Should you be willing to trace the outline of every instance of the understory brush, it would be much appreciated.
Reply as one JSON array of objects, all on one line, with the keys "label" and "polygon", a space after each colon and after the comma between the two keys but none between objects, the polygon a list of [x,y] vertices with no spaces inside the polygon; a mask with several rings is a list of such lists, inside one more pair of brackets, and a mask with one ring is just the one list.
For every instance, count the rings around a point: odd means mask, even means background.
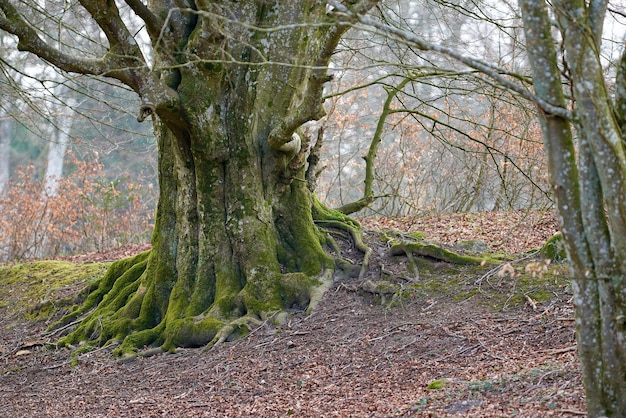
[{"label": "understory brush", "polygon": [[57,180],[55,190],[47,190],[32,165],[18,169],[13,181],[9,183],[4,196],[0,197],[0,262],[17,261],[38,258],[44,258],[112,248],[131,243],[142,243],[148,241],[153,221],[153,209],[150,204],[152,189],[128,178],[111,181],[105,178],[102,164],[95,155],[87,161],[79,161],[70,153],[69,175]]}]

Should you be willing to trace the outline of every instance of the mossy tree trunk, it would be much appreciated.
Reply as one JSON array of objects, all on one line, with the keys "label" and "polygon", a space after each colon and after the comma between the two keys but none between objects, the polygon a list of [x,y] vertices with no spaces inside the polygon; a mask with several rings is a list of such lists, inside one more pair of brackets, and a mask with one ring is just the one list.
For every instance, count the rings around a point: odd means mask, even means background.
[{"label": "mossy tree trunk", "polygon": [[[551,180],[556,197],[561,227],[571,268],[576,314],[577,341],[589,417],[626,416],[626,200],[626,161],[621,120],[626,120],[626,82],[625,73],[626,53],[622,59],[621,74],[618,74],[616,100],[612,100],[607,91],[600,59],[603,19],[607,12],[607,2],[559,1],[552,2],[552,12],[557,18],[562,37],[577,119],[573,120],[578,142],[576,147],[570,120],[543,110],[540,115]],[[551,105],[564,109],[568,108],[563,90],[547,4],[542,0],[520,0],[528,50],[537,95]]]},{"label": "mossy tree trunk", "polygon": [[[280,321],[289,307],[306,308],[329,280],[334,261],[323,251],[323,239],[312,218],[313,198],[305,180],[305,164],[312,145],[297,131],[304,123],[322,117],[322,88],[327,79],[326,67],[342,33],[349,27],[335,22],[324,1],[220,1],[152,0],[148,8],[140,2],[126,2],[144,22],[152,41],[154,65],[148,65],[113,1],[81,0],[81,5],[90,13],[109,41],[103,58],[95,59],[71,57],[40,42],[17,10],[6,1],[1,3],[0,27],[20,37],[20,48],[34,53],[65,70],[116,78],[136,91],[143,100],[137,120],[154,119],[158,140],[160,193],[151,252],[116,263],[82,307],[65,320],[92,310],[74,331],[61,341],[68,345],[91,339],[99,343],[123,342],[118,352],[125,355],[145,346],[159,346],[167,351],[180,346],[196,346],[218,342],[246,331],[250,324],[270,317]],[[349,1],[350,7],[364,13],[377,1]]]}]

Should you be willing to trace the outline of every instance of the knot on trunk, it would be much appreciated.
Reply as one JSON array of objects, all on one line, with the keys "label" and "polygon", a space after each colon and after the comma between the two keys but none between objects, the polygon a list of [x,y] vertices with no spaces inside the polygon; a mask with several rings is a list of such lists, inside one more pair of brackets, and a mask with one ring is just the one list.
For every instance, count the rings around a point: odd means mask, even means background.
[{"label": "knot on trunk", "polygon": [[278,150],[285,153],[289,155],[294,155],[300,152],[301,148],[301,139],[299,134],[293,132],[291,141],[284,143]]}]

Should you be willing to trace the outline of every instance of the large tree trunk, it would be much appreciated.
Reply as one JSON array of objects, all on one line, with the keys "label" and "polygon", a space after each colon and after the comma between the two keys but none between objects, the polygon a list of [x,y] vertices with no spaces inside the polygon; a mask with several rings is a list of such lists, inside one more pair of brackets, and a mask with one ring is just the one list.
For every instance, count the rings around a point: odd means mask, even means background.
[{"label": "large tree trunk", "polygon": [[[160,346],[163,350],[216,343],[248,331],[249,324],[269,319],[280,322],[291,308],[308,309],[330,282],[335,261],[323,251],[324,236],[316,229],[312,214],[314,199],[305,179],[305,162],[311,146],[296,131],[304,122],[322,117],[321,95],[326,76],[325,67],[344,28],[318,25],[326,20],[326,5],[321,1],[287,2],[270,6],[260,2],[230,2],[229,6],[204,5],[206,14],[181,14],[173,16],[173,31],[188,34],[177,54],[160,54],[156,61],[164,66],[161,79],[178,95],[178,106],[149,102],[141,109],[140,121],[153,111],[158,117],[160,194],[151,252],[116,263],[80,309],[66,318],[65,322],[96,307],[62,343],[71,344],[96,337],[97,343],[122,342],[119,354],[128,354],[144,346]],[[174,59],[185,59],[185,65],[174,68]],[[250,29],[254,26],[277,28],[267,31]],[[156,42],[168,42],[161,36]],[[295,21],[306,25],[289,25]]]}]

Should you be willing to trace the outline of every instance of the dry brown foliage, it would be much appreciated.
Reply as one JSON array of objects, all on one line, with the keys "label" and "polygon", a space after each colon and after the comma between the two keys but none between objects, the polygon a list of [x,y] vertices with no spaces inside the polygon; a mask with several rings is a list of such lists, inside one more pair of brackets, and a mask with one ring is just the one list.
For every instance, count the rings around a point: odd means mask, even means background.
[{"label": "dry brown foliage", "polygon": [[38,179],[33,165],[18,169],[15,180],[11,182],[5,195],[0,200],[0,261],[16,261],[35,258],[51,257],[94,250],[99,250],[136,242],[144,242],[150,230],[153,216],[145,203],[143,187],[129,180],[107,181],[103,175],[103,165],[95,154],[89,161],[80,161],[70,154],[71,173],[58,181],[58,189],[52,194],[44,188],[43,182]]}]

